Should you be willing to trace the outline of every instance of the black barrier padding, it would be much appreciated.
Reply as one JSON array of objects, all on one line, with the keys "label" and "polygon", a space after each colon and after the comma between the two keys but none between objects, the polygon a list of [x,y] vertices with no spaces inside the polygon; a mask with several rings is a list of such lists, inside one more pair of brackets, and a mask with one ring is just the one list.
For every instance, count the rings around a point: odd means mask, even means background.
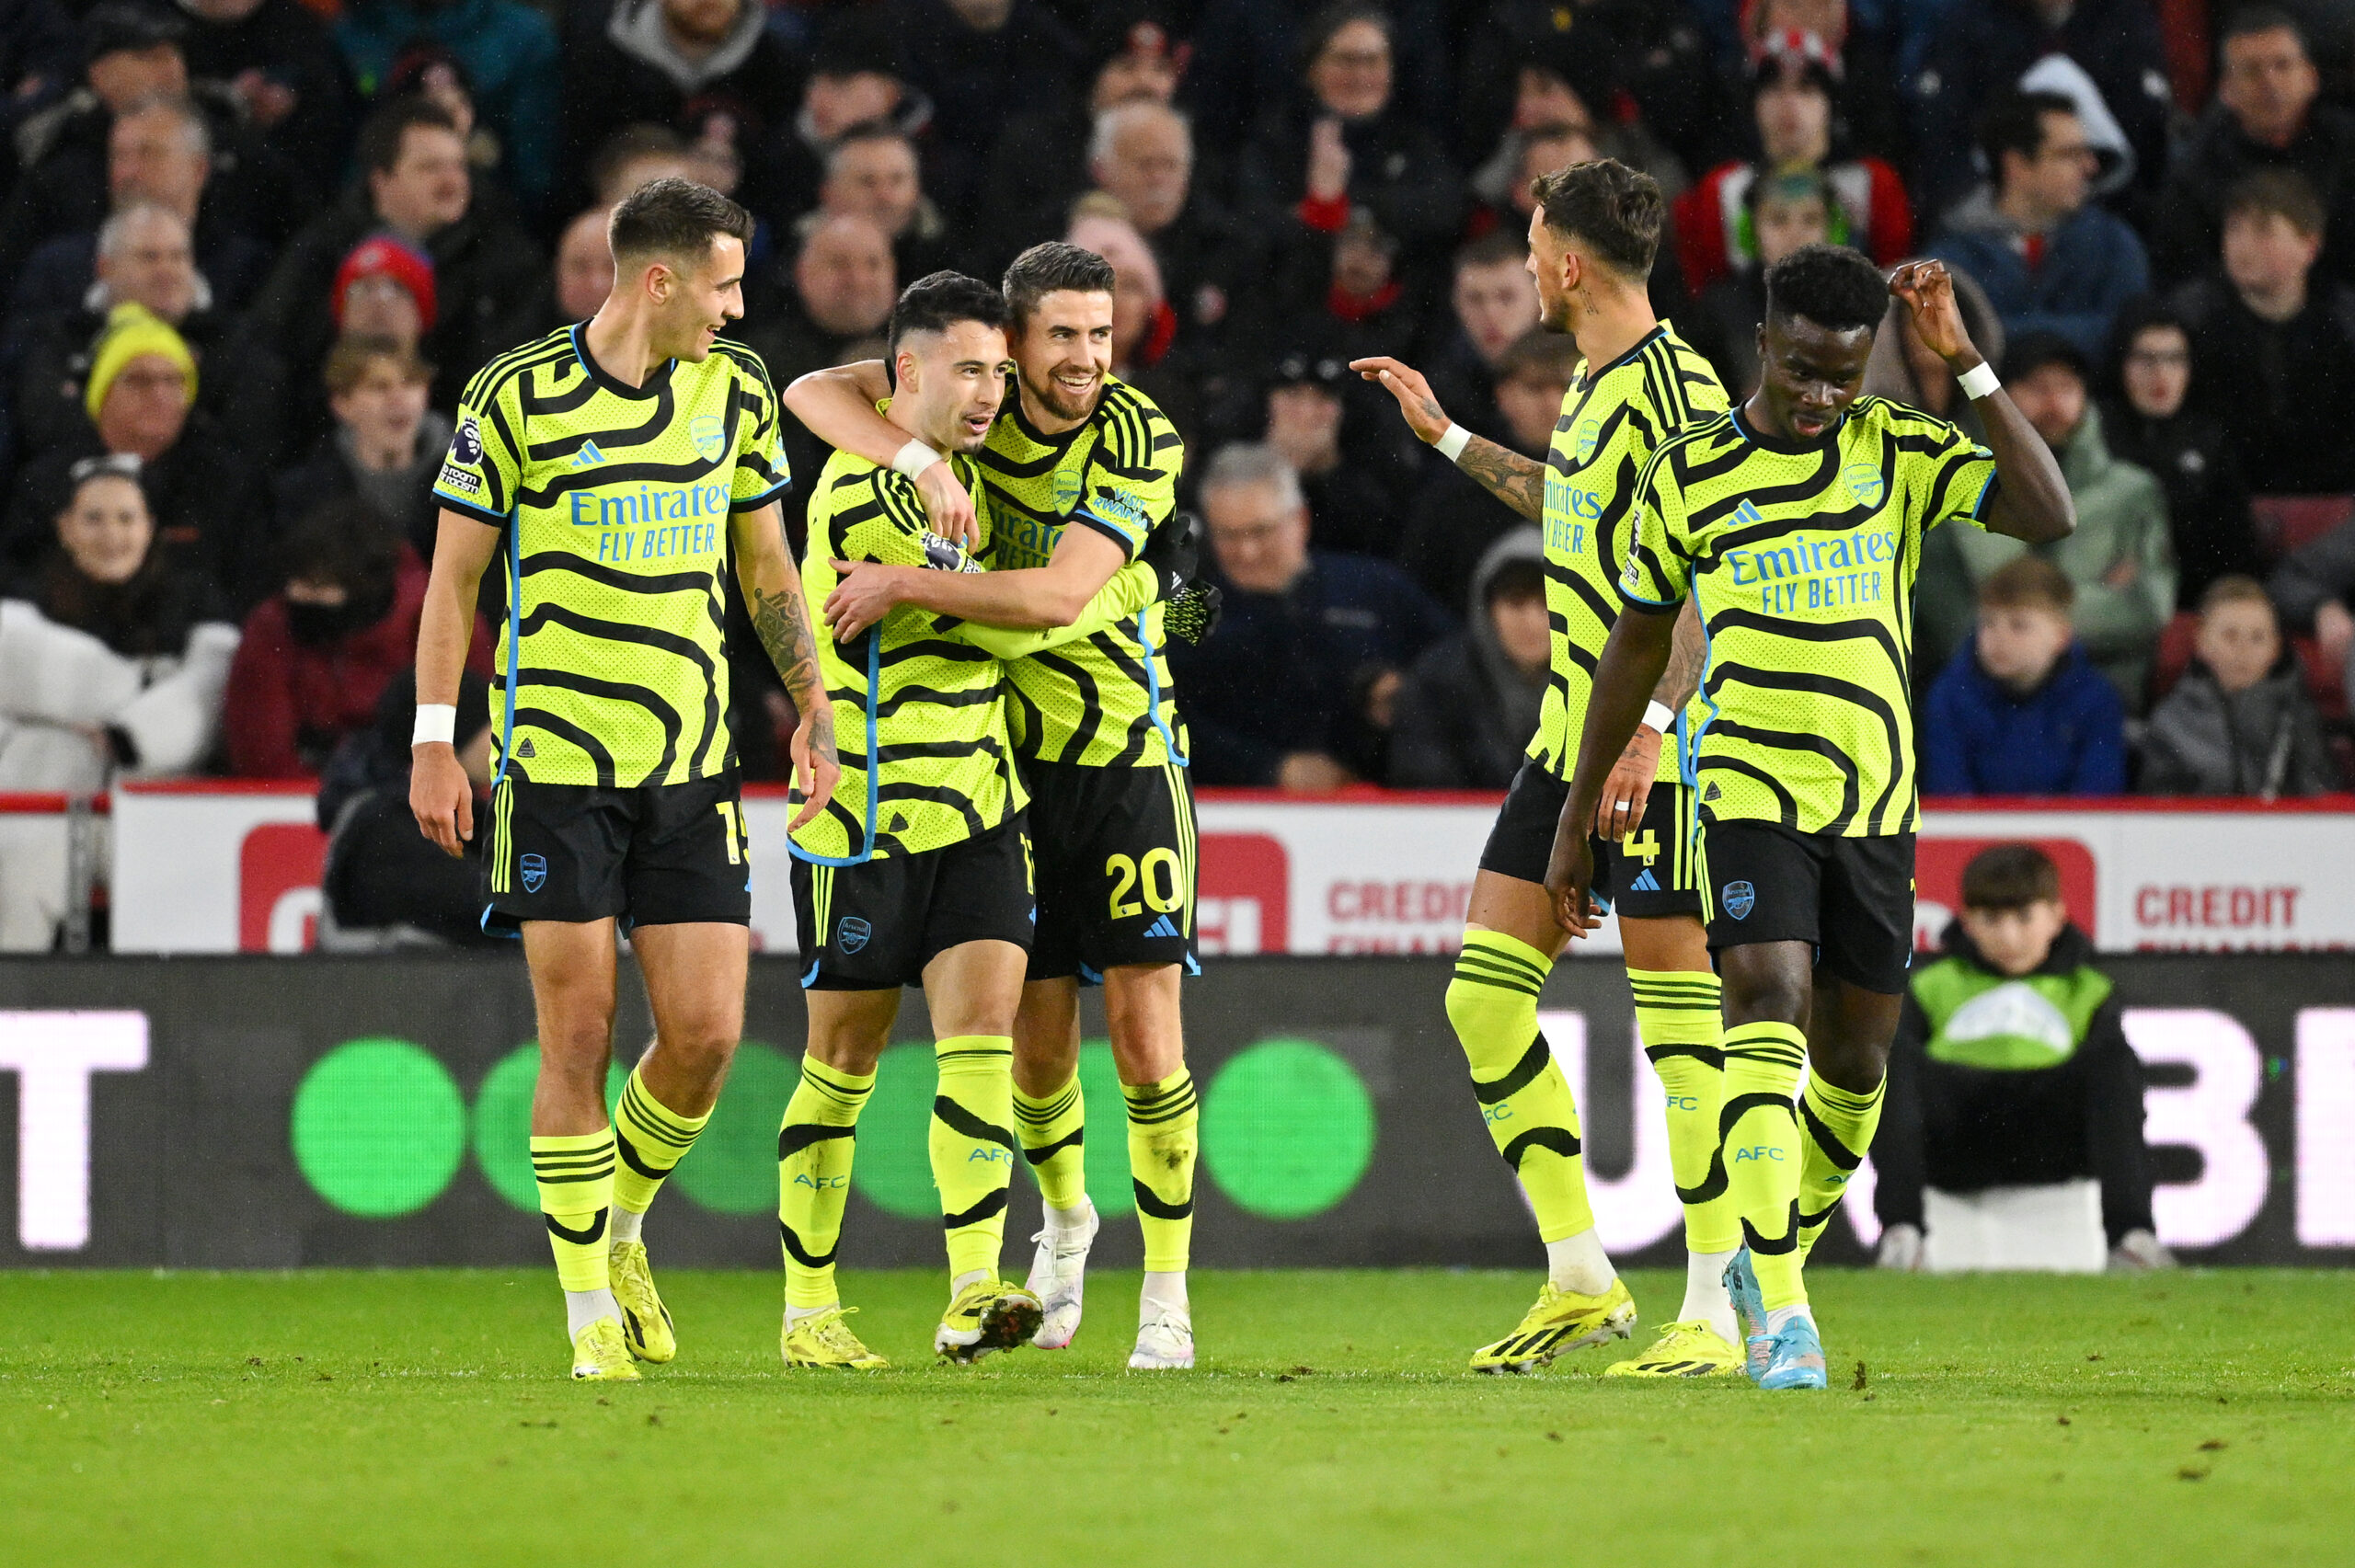
[{"label": "black barrier padding", "polygon": [[[534,1035],[528,979],[519,957],[275,957],[0,959],[0,1009],[138,1009],[151,1020],[150,1066],[91,1080],[90,1244],[77,1252],[27,1251],[15,1222],[19,1094],[15,1072],[0,1075],[0,1266],[283,1267],[308,1265],[529,1265],[547,1259],[541,1220],[498,1196],[469,1149],[444,1189],[419,1211],[390,1219],[355,1218],[322,1198],[295,1162],[289,1114],[306,1070],[339,1044],[373,1036],[414,1042],[439,1062],[470,1107],[491,1068]],[[1206,1092],[1235,1054],[1271,1036],[1310,1039],[1347,1062],[1373,1102],[1375,1130],[1370,1164],[1348,1196],[1306,1219],[1266,1219],[1244,1211],[1206,1172],[1198,1182],[1194,1259],[1206,1266],[1420,1265],[1537,1266],[1543,1255],[1516,1188],[1486,1134],[1442,1004],[1453,960],[1438,956],[1371,959],[1266,957],[1216,960],[1185,991],[1190,1066]],[[2355,1005],[2355,965],[2340,955],[2141,955],[2106,962],[2131,1006],[2218,1008],[2248,1028],[2267,1063],[2251,1120],[2268,1147],[2272,1184],[2255,1219],[2229,1242],[2190,1256],[2213,1263],[2355,1263],[2355,1249],[2303,1249],[2294,1234],[2294,1022],[2301,1008]],[[1580,1098],[1591,1167],[1603,1177],[1623,1174],[1631,1158],[1631,1094],[1653,1085],[1628,1048],[1633,1013],[1616,964],[1584,959],[1558,965],[1541,1005],[1586,1013],[1591,1069]],[[666,1264],[777,1267],[774,1213],[718,1213],[672,1190],[655,1208],[647,1235]],[[938,1220],[894,1217],[854,1191],[840,1256],[848,1266],[935,1265],[945,1261]],[[792,960],[754,960],[746,1035],[797,1053],[806,1015]],[[651,1033],[641,985],[626,962],[615,1034],[626,1061]],[[1017,1175],[1005,1267],[1019,1275],[1040,1209],[1034,1188]],[[1107,1265],[1135,1266],[1142,1255],[1133,1220],[1109,1224],[1097,1253]],[[1834,1221],[1817,1253],[1829,1262],[1863,1256],[1846,1225]],[[928,1040],[921,994],[908,991],[896,1038]],[[1117,1107],[1092,1104],[1092,1153],[1118,1131]],[[1674,1230],[1625,1262],[1670,1264],[1682,1251]],[[775,1127],[785,1087],[770,1073],[764,1104],[738,1107]],[[1083,1031],[1103,1034],[1100,999],[1088,992]],[[2187,1175],[2197,1157],[2168,1150],[2162,1173]]]}]

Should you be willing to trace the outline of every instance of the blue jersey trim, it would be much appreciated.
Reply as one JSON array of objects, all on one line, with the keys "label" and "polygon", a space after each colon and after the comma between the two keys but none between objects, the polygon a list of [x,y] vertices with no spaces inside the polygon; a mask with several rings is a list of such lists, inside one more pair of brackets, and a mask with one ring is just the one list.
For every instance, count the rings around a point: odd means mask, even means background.
[{"label": "blue jersey trim", "polygon": [[1140,612],[1136,618],[1135,637],[1145,656],[1143,661],[1147,678],[1148,716],[1164,741],[1170,761],[1181,768],[1190,768],[1190,756],[1182,755],[1169,726],[1162,715],[1158,674],[1155,661],[1160,649],[1147,635],[1144,627],[1147,612]]}]

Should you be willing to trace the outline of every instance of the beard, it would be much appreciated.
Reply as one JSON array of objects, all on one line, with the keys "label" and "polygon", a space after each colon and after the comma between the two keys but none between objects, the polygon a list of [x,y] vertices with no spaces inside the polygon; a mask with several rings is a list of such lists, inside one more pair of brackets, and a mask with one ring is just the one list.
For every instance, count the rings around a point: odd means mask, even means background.
[{"label": "beard", "polygon": [[1092,415],[1102,395],[1105,381],[1098,376],[1085,395],[1074,395],[1061,385],[1051,375],[1030,384],[1033,394],[1046,409],[1058,419],[1079,420]]}]

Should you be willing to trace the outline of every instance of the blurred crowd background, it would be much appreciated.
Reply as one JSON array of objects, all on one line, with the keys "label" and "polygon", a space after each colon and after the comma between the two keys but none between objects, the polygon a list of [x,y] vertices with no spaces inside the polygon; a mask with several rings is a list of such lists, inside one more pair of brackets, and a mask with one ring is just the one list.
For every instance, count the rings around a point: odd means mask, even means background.
[{"label": "blurred crowd background", "polygon": [[[677,172],[729,190],[758,217],[740,337],[764,353],[775,381],[873,354],[898,288],[943,266],[993,278],[1027,244],[1067,236],[1118,269],[1115,372],[1157,399],[1188,441],[1187,501],[1203,512],[1230,609],[1215,636],[1175,653],[1201,784],[1499,789],[1509,781],[1545,686],[1546,629],[1539,534],[1419,443],[1347,360],[1392,353],[1424,370],[1454,420],[1534,456],[1545,450],[1576,354],[1541,331],[1524,254],[1533,174],[1606,154],[1649,171],[1672,200],[1651,292],[1739,397],[1754,385],[1763,265],[1810,240],[1851,242],[1883,264],[1936,255],[1956,270],[1971,331],[2062,463],[2080,511],[2076,535],[2044,550],[1957,527],[1932,536],[1920,576],[1913,667],[1929,794],[2313,795],[2345,782],[2355,509],[2355,12],[2349,0],[2224,9],[2200,0],[0,0],[0,790],[98,790],[118,776],[324,777],[323,825],[372,791],[396,835],[413,640],[436,518],[429,495],[460,387],[494,353],[592,313],[611,281],[603,212],[638,182]],[[736,735],[749,777],[775,778],[795,715],[750,637],[737,639]],[[1970,425],[1954,380],[1893,313],[1867,386]],[[787,420],[796,473],[813,476],[824,449]]]}]

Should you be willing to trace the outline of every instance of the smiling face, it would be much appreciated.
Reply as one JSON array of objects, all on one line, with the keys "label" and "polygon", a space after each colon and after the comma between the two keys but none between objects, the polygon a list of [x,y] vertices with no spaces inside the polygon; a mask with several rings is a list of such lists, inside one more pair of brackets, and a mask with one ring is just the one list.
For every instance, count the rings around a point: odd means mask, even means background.
[{"label": "smiling face", "polygon": [[110,585],[127,582],[144,565],[153,539],[153,522],[143,492],[134,481],[120,475],[102,475],[85,480],[56,523],[60,542],[76,569],[95,582]]},{"label": "smiling face", "polygon": [[893,411],[899,413],[902,398],[912,401],[913,428],[917,436],[937,450],[971,453],[983,445],[1004,401],[1006,371],[1012,367],[1004,329],[974,320],[959,320],[936,332],[919,332],[903,335],[894,360],[895,383]]},{"label": "smiling face", "polygon": [[1859,395],[1875,336],[1870,326],[1835,332],[1802,316],[1769,316],[1759,331],[1762,380],[1752,407],[1762,415],[1767,434],[1788,436],[1811,442],[1834,429],[1848,405]]},{"label": "smiling face", "polygon": [[693,362],[704,361],[727,325],[743,315],[744,246],[735,235],[713,235],[706,255],[695,262],[657,259],[642,264],[642,285],[654,302],[649,334],[649,349],[658,356]]},{"label": "smiling face", "polygon": [[1016,333],[1014,354],[1022,388],[1058,421],[1078,422],[1093,415],[1112,369],[1116,304],[1113,293],[1101,291],[1056,290],[1042,295]]}]

